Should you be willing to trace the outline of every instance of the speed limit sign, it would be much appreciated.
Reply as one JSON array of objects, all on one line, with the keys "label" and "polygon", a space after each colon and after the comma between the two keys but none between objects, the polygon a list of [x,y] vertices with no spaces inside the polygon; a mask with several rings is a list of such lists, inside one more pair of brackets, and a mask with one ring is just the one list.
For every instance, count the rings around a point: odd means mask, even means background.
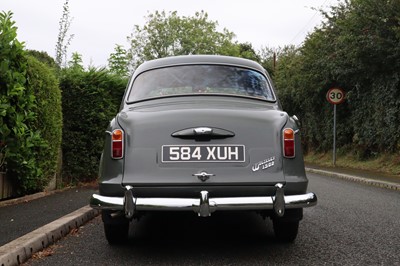
[{"label": "speed limit sign", "polygon": [[332,104],[340,104],[344,101],[345,97],[345,92],[340,88],[334,87],[336,88],[333,88],[329,89],[326,95],[327,100]]},{"label": "speed limit sign", "polygon": [[345,92],[340,88],[334,87],[330,89],[329,89],[326,95],[327,100],[332,104],[333,104],[333,115],[334,113],[333,122],[333,165],[336,166],[336,111],[337,107],[336,105],[340,104],[344,101],[345,97]]}]

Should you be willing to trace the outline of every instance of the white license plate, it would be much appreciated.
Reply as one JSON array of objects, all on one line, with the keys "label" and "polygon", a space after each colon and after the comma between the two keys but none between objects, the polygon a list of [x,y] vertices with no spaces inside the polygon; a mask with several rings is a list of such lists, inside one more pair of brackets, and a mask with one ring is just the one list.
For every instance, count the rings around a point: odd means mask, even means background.
[{"label": "white license plate", "polygon": [[245,145],[163,145],[161,154],[162,154],[162,163],[177,162],[245,162]]}]

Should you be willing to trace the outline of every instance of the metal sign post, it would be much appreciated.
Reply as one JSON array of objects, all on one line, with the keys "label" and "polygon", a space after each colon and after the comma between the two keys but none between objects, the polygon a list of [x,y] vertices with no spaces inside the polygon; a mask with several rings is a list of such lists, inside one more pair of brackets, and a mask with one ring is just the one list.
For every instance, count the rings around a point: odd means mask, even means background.
[{"label": "metal sign post", "polygon": [[345,97],[345,92],[340,88],[335,88],[337,87],[329,89],[326,95],[327,100],[332,104],[333,104],[334,110],[333,111],[334,115],[333,122],[333,165],[336,166],[336,105],[340,104],[344,101]]},{"label": "metal sign post", "polygon": [[333,128],[333,165],[336,166],[336,104],[332,105],[334,106],[334,111]]}]

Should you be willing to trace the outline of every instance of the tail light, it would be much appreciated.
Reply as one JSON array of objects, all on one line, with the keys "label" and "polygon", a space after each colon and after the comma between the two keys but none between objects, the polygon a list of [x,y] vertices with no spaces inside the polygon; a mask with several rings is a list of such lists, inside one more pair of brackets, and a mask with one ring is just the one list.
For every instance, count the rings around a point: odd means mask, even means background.
[{"label": "tail light", "polygon": [[111,157],[114,159],[119,159],[123,158],[124,138],[124,132],[120,129],[116,129],[112,132],[111,137],[111,141],[112,141],[111,145],[112,155]]},{"label": "tail light", "polygon": [[283,131],[283,149],[284,157],[289,158],[294,158],[295,156],[295,133],[293,129],[289,128],[285,128]]}]

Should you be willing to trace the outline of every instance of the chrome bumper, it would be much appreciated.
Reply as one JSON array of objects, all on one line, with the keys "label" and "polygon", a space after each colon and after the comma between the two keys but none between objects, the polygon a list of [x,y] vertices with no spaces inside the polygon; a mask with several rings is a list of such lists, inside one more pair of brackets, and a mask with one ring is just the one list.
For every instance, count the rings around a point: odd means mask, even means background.
[{"label": "chrome bumper", "polygon": [[120,211],[124,211],[127,218],[131,219],[137,211],[194,211],[200,216],[205,217],[210,216],[213,211],[220,210],[274,210],[278,216],[283,216],[286,209],[290,209],[310,207],[317,204],[317,196],[313,193],[284,196],[283,184],[277,184],[275,196],[247,197],[227,197],[209,198],[208,191],[201,191],[198,198],[138,198],[134,197],[132,191],[133,187],[126,186],[125,197],[110,197],[93,194],[90,200],[90,206],[96,209]]}]

